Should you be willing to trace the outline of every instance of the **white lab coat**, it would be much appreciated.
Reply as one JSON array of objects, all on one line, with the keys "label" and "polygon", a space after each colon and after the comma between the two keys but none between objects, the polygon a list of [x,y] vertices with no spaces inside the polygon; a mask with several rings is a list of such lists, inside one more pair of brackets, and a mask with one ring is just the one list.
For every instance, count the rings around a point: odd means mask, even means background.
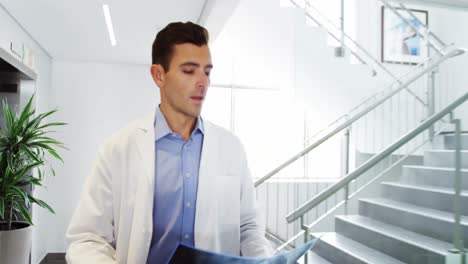
[{"label": "white lab coat", "polygon": [[[78,206],[73,216],[66,235],[69,245],[66,257],[69,264],[112,263],[128,263],[135,264],[146,263],[152,237],[154,181],[155,171],[155,141],[153,121],[155,115],[151,115],[147,118],[136,121],[112,136],[99,152],[95,168],[85,184]],[[195,244],[197,248],[228,254],[261,257],[269,256],[272,252],[271,246],[264,236],[264,229],[259,223],[254,189],[244,150],[238,138],[228,131],[204,120],[204,136],[199,173],[195,222]]]}]

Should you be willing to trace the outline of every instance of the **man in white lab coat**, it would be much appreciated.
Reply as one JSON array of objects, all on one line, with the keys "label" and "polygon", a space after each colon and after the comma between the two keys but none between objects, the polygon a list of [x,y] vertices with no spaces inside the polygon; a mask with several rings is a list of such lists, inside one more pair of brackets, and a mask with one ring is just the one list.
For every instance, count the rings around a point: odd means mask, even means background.
[{"label": "man in white lab coat", "polygon": [[238,138],[228,131],[201,118],[200,113],[209,85],[212,66],[210,51],[208,45],[208,32],[197,24],[188,23],[172,23],[159,32],[153,44],[151,74],[160,91],[161,103],[149,117],[134,122],[114,134],[101,148],[93,171],[88,178],[66,235],[69,245],[66,257],[69,263],[167,263],[178,244],[186,244],[198,248],[227,254],[257,257],[269,257],[272,251],[269,243],[264,236],[264,229],[259,223],[254,188],[243,147]]}]

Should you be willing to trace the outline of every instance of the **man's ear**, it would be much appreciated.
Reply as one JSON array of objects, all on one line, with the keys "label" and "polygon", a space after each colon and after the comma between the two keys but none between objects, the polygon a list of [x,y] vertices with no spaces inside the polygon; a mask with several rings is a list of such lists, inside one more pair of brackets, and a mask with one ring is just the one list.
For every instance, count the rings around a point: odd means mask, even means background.
[{"label": "man's ear", "polygon": [[163,83],[164,85],[165,73],[163,67],[159,64],[153,64],[151,67],[151,74],[154,81],[158,87],[162,87]]}]

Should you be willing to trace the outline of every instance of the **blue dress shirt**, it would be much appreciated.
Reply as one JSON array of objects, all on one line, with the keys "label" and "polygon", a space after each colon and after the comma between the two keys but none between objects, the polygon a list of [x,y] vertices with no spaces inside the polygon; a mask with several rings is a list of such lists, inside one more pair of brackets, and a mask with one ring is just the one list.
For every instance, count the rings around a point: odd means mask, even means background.
[{"label": "blue dress shirt", "polygon": [[204,134],[202,119],[199,117],[189,140],[186,143],[181,136],[171,131],[159,107],[157,107],[155,119],[155,158],[156,156],[153,216],[153,233],[147,263],[155,263],[162,264],[169,263],[170,258],[175,251],[179,244],[194,246],[194,228],[199,167]]}]

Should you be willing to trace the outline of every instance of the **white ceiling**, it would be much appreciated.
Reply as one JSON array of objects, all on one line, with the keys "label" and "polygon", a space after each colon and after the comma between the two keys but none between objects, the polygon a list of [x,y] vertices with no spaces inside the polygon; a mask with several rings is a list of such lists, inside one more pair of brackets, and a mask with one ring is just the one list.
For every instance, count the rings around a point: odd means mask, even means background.
[{"label": "white ceiling", "polygon": [[[219,33],[237,5],[240,0],[138,0],[132,1],[124,0],[0,0],[0,4],[4,6],[11,14],[53,58],[120,63],[149,64],[151,60],[151,45],[157,32],[171,21],[198,21],[210,31],[212,40]],[[102,10],[102,3],[109,4],[117,41],[117,46],[111,47]],[[396,0],[406,2],[416,2],[422,4],[434,4],[468,9],[468,0]]]},{"label": "white ceiling", "polygon": [[[171,21],[197,21],[203,12],[205,0],[138,0],[134,1],[124,0],[81,0],[77,1],[65,0],[0,0],[0,2],[19,22],[44,48],[54,58],[93,61],[149,64],[151,60],[151,46],[156,33]],[[102,9],[102,3],[109,4],[117,41],[117,46],[111,47]]]}]

